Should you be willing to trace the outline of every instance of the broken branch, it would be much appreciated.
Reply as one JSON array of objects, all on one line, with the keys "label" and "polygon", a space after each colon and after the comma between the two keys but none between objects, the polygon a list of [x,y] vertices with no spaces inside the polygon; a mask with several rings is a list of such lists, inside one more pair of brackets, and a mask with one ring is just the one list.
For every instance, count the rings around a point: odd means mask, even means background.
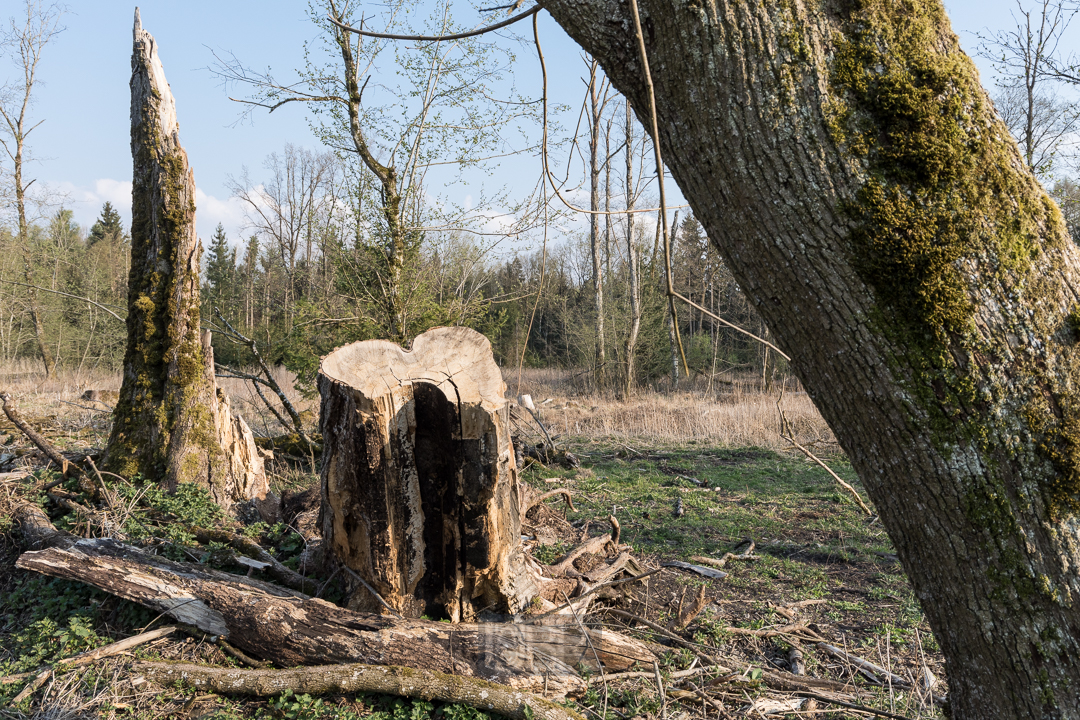
[{"label": "broken branch", "polygon": [[494,712],[514,720],[585,720],[578,713],[548,700],[516,689],[477,678],[405,667],[357,664],[305,667],[285,669],[239,669],[210,667],[191,664],[150,662],[136,664],[134,668],[161,686],[179,682],[221,694],[269,697],[290,690],[297,694],[316,694],[371,692],[470,705],[479,709]]}]

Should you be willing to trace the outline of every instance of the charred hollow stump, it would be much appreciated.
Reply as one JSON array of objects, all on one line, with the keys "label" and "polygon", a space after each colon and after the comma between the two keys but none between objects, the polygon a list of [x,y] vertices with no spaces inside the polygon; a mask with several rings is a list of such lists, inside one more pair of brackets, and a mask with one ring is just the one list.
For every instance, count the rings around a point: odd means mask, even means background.
[{"label": "charred hollow stump", "polygon": [[320,367],[321,429],[324,440],[322,478],[322,526],[330,556],[372,587],[355,581],[349,608],[373,612],[385,611],[371,589],[400,614],[458,621],[473,619],[482,612],[518,613],[536,596],[542,579],[521,550],[517,471],[508,429],[509,416],[504,384],[487,339],[467,328],[436,328],[417,337],[409,351],[387,341],[364,341],[341,347],[323,359]]},{"label": "charred hollow stump", "polygon": [[[127,339],[121,388],[113,415],[114,421],[105,455],[105,467],[127,478],[140,474],[173,490],[181,483],[197,483],[208,488],[216,502],[227,508],[239,500],[265,501],[270,487],[248,426],[230,410],[227,398],[217,390],[209,334],[200,331],[199,265],[202,249],[195,228],[195,178],[179,138],[175,103],[160,60],[154,37],[142,29],[138,8],[134,22],[131,88],[131,145],[133,160],[131,259],[128,296]],[[259,509],[272,519],[272,502]]]}]

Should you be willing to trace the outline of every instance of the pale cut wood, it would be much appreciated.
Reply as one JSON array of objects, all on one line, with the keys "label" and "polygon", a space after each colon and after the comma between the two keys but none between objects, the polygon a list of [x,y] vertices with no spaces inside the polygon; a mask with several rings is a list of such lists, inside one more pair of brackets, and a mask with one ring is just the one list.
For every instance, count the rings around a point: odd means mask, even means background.
[{"label": "pale cut wood", "polygon": [[[535,566],[527,562],[521,546],[517,470],[509,433],[505,386],[486,337],[470,329],[452,327],[433,329],[417,337],[408,351],[388,341],[365,341],[342,347],[322,359],[318,384],[322,398],[320,422],[324,441],[322,475],[323,535],[333,559],[354,571],[394,610],[410,618],[424,615],[456,621],[475,619],[483,610],[509,614],[523,612],[545,584]],[[384,609],[373,593],[355,581],[349,608],[380,613]]]},{"label": "pale cut wood", "polygon": [[134,669],[143,673],[147,678],[164,686],[179,682],[194,686],[201,690],[224,694],[268,697],[290,690],[298,694],[313,694],[371,692],[465,704],[516,720],[583,720],[581,715],[566,707],[516,689],[483,680],[395,666],[378,666],[355,664],[270,670],[265,669],[249,670],[211,667],[180,663],[148,662],[136,664]]},{"label": "pale cut wood", "polygon": [[170,561],[109,539],[81,540],[68,549],[50,549],[22,554],[16,567],[87,583],[115,595],[167,613],[179,621],[226,640],[248,655],[284,666],[355,662],[403,666],[489,680],[527,691],[560,695],[581,689],[584,684],[574,668],[585,665],[597,673],[596,656],[607,671],[625,670],[636,662],[651,663],[656,657],[640,642],[614,632],[591,630],[583,632],[573,623],[551,626],[497,623],[453,624],[353,612],[275,585],[190,564]]}]

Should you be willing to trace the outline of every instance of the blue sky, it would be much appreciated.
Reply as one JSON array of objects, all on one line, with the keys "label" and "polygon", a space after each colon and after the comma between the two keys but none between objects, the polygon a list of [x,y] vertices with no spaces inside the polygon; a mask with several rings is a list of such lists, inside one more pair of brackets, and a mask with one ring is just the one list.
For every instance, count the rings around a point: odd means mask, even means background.
[{"label": "blue sky", "polygon": [[[245,222],[239,202],[229,199],[228,176],[239,176],[244,166],[257,181],[265,156],[289,143],[317,148],[319,144],[308,129],[305,111],[297,104],[271,114],[256,113],[253,122],[237,124],[240,106],[228,99],[228,92],[208,69],[214,60],[212,51],[232,53],[254,68],[271,68],[285,78],[303,62],[303,42],[315,40],[319,32],[308,18],[306,3],[275,1],[142,0],[142,24],[158,41],[160,55],[177,102],[181,138],[194,168],[198,189],[198,232],[206,241],[219,221],[237,242]],[[63,31],[45,51],[32,117],[45,122],[29,137],[34,160],[25,174],[65,194],[77,221],[87,226],[94,221],[104,200],[110,200],[127,219],[130,205],[129,90],[133,6],[111,0],[70,0]],[[574,105],[574,116],[581,98],[583,66],[576,46],[543,11],[539,22],[555,98]],[[1011,26],[1012,1],[949,0],[945,3],[964,48],[973,53],[977,42],[973,32]],[[510,161],[488,181],[494,186],[523,182],[522,193],[531,188],[539,172],[533,159]],[[539,72],[533,52],[519,47],[517,81],[521,90],[538,94]],[[471,24],[481,16],[464,4],[456,11],[459,22]],[[0,14],[10,15],[22,1],[8,0]],[[980,61],[984,84],[990,84],[990,68]],[[459,203],[477,189],[459,188]]]}]

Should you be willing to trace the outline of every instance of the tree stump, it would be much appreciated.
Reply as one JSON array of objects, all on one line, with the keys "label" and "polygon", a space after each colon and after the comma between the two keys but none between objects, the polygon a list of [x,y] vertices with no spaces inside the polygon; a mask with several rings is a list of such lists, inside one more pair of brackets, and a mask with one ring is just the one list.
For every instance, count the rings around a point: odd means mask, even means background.
[{"label": "tree stump", "polygon": [[322,360],[318,384],[321,395],[321,429],[324,440],[322,476],[322,527],[330,556],[372,587],[356,581],[349,606],[353,610],[385,612],[373,590],[394,610],[406,616],[462,621],[474,619],[480,612],[518,613],[535,597],[542,582],[538,568],[521,551],[517,471],[508,429],[509,417],[504,383],[487,338],[467,328],[436,328],[417,337],[409,351],[387,341],[364,341],[341,347]]},{"label": "tree stump", "polygon": [[227,508],[239,500],[266,500],[269,486],[250,430],[241,418],[232,415],[226,397],[217,390],[209,335],[200,332],[199,266],[202,249],[195,228],[195,182],[179,137],[175,104],[152,36],[142,29],[138,9],[134,21],[131,90],[131,143],[133,159],[131,258],[128,300],[127,337],[122,384],[114,411],[114,421],[105,455],[105,466],[126,478],[139,474],[175,490],[179,483],[192,482],[207,486],[216,501]]}]

